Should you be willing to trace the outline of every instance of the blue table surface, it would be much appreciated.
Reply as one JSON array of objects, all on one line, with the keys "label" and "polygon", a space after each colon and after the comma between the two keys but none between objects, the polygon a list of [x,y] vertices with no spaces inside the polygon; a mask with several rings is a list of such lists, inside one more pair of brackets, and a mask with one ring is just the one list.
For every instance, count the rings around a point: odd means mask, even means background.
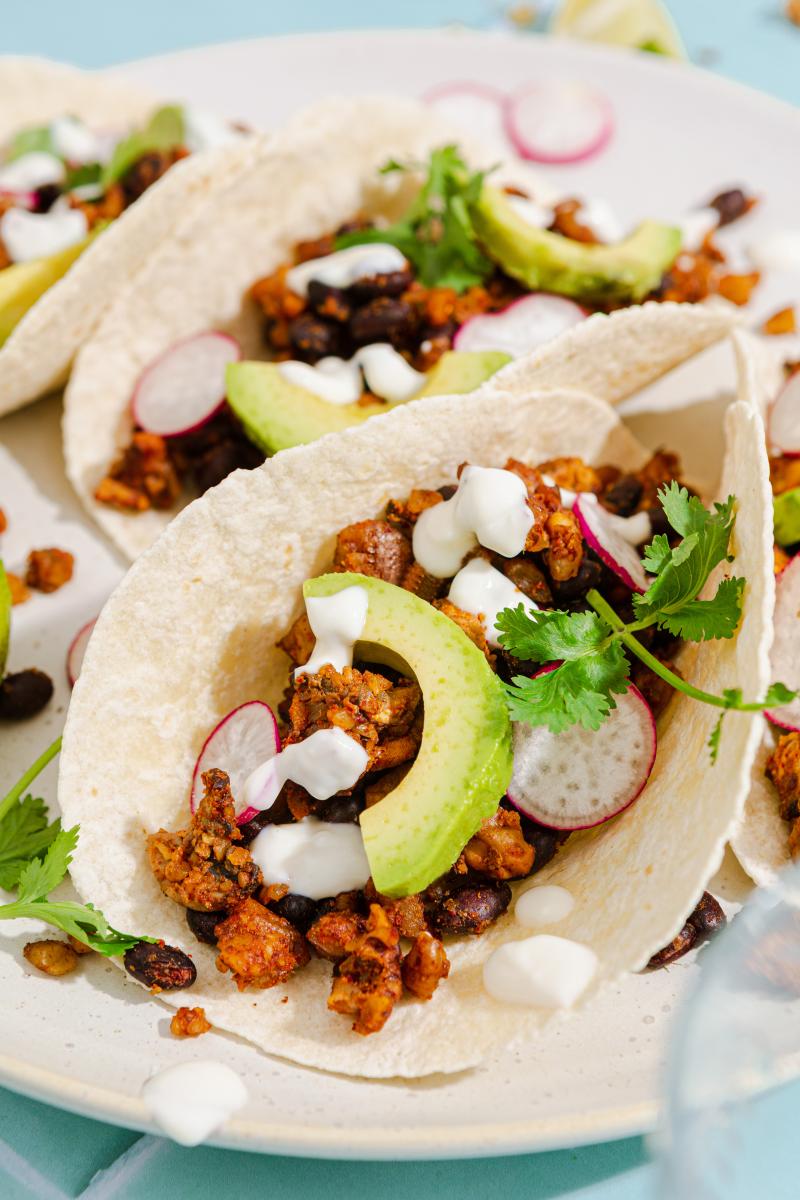
[{"label": "blue table surface", "polygon": [[[69,1114],[0,1089],[0,1196],[5,1200],[148,1200],[161,1195],[198,1200],[221,1196],[276,1196],[284,1200],[370,1196],[374,1200],[390,1200],[411,1195],[457,1200],[523,1200],[579,1196],[584,1200],[645,1200],[653,1195],[654,1178],[643,1139],[636,1138],[574,1150],[498,1159],[432,1163],[325,1163],[299,1159],[261,1157],[207,1148],[190,1150]],[[7,7],[0,31],[0,52],[46,55],[90,68],[222,40],[336,28],[438,26],[455,21],[481,28],[498,24],[504,7],[500,0],[405,0],[402,5],[363,0],[305,0],[285,6],[251,0],[145,0],[103,8],[83,0],[39,0]],[[800,31],[784,20],[782,0],[672,0],[667,4],[679,24],[692,60],[795,103],[800,102]]]}]

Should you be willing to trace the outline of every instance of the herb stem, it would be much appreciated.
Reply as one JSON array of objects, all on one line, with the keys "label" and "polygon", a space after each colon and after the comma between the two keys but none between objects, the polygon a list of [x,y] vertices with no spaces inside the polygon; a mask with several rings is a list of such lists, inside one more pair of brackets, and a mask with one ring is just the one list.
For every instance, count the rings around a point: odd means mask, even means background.
[{"label": "herb stem", "polygon": [[0,822],[24,793],[29,786],[60,751],[63,737],[59,736],[36,760],[0,802]]}]

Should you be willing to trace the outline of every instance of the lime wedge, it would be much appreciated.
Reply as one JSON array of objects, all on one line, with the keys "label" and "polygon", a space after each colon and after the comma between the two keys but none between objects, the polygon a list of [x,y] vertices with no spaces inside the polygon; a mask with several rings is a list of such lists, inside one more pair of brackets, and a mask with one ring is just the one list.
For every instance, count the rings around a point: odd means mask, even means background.
[{"label": "lime wedge", "polygon": [[561,0],[550,23],[550,32],[566,35],[581,39],[641,49],[670,57],[686,59],[687,54],[676,25],[661,0]]}]

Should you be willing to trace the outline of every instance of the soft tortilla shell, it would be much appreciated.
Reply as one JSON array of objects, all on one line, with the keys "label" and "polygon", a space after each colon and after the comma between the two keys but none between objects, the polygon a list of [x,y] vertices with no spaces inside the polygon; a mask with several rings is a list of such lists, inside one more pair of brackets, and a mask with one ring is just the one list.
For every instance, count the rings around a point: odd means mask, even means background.
[{"label": "soft tortilla shell", "polygon": [[[76,360],[65,398],[65,456],[70,480],[92,516],[130,560],[148,548],[175,513],[126,514],[96,503],[93,492],[121,447],[128,443],[133,429],[129,407],[136,380],[147,363],[177,339],[213,327],[229,331],[242,342],[246,357],[264,356],[261,321],[245,292],[256,279],[287,261],[296,242],[321,236],[361,211],[396,215],[413,179],[398,186],[397,176],[378,178],[378,169],[388,158],[423,159],[433,147],[455,139],[475,166],[485,166],[494,160],[420,102],[390,97],[360,97],[317,105],[298,114],[279,135],[262,144],[247,170],[193,209],[172,238],[163,241],[127,290],[120,294]],[[510,364],[494,383],[495,389],[574,387],[615,403],[729,332],[736,317],[732,306],[706,307],[645,305],[646,321],[621,314],[592,318],[522,363]],[[547,198],[539,181],[521,164],[505,165],[500,174]]]},{"label": "soft tortilla shell", "polygon": [[[24,316],[0,350],[0,416],[64,384],[74,355],[92,331],[120,287],[134,272],[152,248],[170,233],[196,198],[214,188],[250,156],[254,139],[247,139],[217,153],[192,156],[178,164],[90,245],[61,280],[52,286]],[[94,126],[124,129],[142,121],[155,110],[159,101],[124,84],[60,64],[37,59],[12,58],[0,60],[0,145],[19,129],[69,113]]]},{"label": "soft tortilla shell", "polygon": [[[201,974],[192,994],[215,1026],[244,1036],[263,1049],[303,1064],[369,1077],[416,1076],[471,1067],[501,1042],[528,1037],[548,1023],[549,1014],[500,1006],[482,988],[482,965],[493,948],[523,933],[509,914],[481,938],[451,944],[452,975],[429,1004],[402,1003],[381,1035],[362,1040],[325,1007],[330,967],[316,961],[282,989],[241,995],[213,967],[213,954],[189,939],[181,911],[162,896],[146,865],[142,832],[186,821],[188,785],[196,755],[209,729],[235,704],[258,696],[275,704],[285,683],[287,660],[273,645],[300,608],[300,584],[329,563],[336,532],[346,523],[377,514],[389,497],[452,480],[461,461],[501,465],[509,454],[533,462],[564,453],[635,468],[646,456],[608,405],[577,392],[538,394],[482,388],[470,397],[441,397],[407,405],[357,429],[282,453],[251,473],[239,472],[185,510],[129,573],[99,618],[69,710],[58,791],[65,823],[82,825],[72,872],[75,884],[118,928],[150,931],[192,951]],[[717,767],[704,769],[715,711],[679,701],[672,710],[651,781],[636,805],[593,836],[576,837],[537,881],[563,882],[575,895],[576,909],[557,931],[593,946],[602,964],[586,998],[611,978],[644,965],[650,954],[673,936],[717,865],[744,797],[759,730],[746,716],[728,717]],[[740,508],[736,569],[748,578],[741,635],[730,643],[700,645],[691,675],[716,692],[745,680],[757,693],[765,680],[764,593],[773,583],[764,565],[766,458],[747,406],[736,404],[728,416],[729,462],[735,461]],[[165,1003],[179,1005],[185,998],[164,996]]]}]

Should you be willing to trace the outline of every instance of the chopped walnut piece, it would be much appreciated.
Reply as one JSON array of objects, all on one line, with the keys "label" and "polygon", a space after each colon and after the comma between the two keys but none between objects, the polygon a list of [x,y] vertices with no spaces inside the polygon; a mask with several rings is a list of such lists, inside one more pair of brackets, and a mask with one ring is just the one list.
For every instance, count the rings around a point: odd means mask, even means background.
[{"label": "chopped walnut piece", "polygon": [[560,493],[557,487],[552,487],[544,483],[539,470],[515,459],[509,457],[504,469],[518,475],[526,485],[528,505],[533,515],[533,522],[526,540],[525,550],[531,554],[545,549],[551,544],[547,526],[548,519],[561,509]]},{"label": "chopped walnut piece", "polygon": [[55,592],[72,578],[74,562],[72,553],[56,548],[41,549],[29,552],[25,581],[28,587],[47,593]]},{"label": "chopped walnut piece", "polygon": [[770,458],[770,476],[773,493],[779,495],[796,487],[800,486],[800,458],[784,456]]},{"label": "chopped walnut piece", "polygon": [[773,562],[775,575],[778,575],[788,564],[791,560],[789,554],[779,545],[776,542],[773,547]]},{"label": "chopped walnut piece", "polygon": [[11,603],[13,607],[29,600],[31,593],[23,580],[18,576],[11,572],[7,572],[6,575],[11,595]]},{"label": "chopped walnut piece", "polygon": [[483,623],[480,616],[467,612],[457,606],[447,598],[433,601],[433,607],[457,624],[478,649],[484,654],[491,667],[495,664],[495,657],[488,643]]},{"label": "chopped walnut piece", "polygon": [[390,500],[387,505],[386,512],[386,519],[389,523],[402,528],[413,526],[422,512],[440,502],[444,499],[439,491],[414,489],[406,500]]},{"label": "chopped walnut piece", "polygon": [[307,662],[311,656],[315,645],[316,639],[311,627],[306,612],[299,615],[293,623],[286,634],[275,644],[284,651],[295,665],[301,665]]},{"label": "chopped walnut piece", "polygon": [[431,575],[418,563],[414,560],[401,581],[401,586],[429,603],[433,602],[446,589],[447,581]]},{"label": "chopped walnut piece", "polygon": [[571,240],[589,244],[596,244],[601,241],[590,227],[580,220],[580,212],[583,207],[582,202],[576,199],[567,199],[556,204],[553,211],[555,216],[548,230],[559,234]]},{"label": "chopped walnut piece", "polygon": [[789,306],[775,312],[763,323],[762,332],[767,335],[772,336],[797,333],[797,324],[794,306]]},{"label": "chopped walnut piece", "polygon": [[428,929],[423,899],[420,893],[394,899],[384,896],[377,891],[371,878],[364,889],[365,898],[370,903],[379,903],[397,929],[402,938],[411,939]]},{"label": "chopped walnut piece", "polygon": [[8,524],[6,515],[3,509],[0,507],[0,533],[4,533],[8,529]]},{"label": "chopped walnut piece", "polygon": [[496,879],[524,878],[532,871],[535,855],[534,848],[524,839],[519,812],[499,807],[492,816],[484,820],[476,833],[464,847],[463,858],[467,868]]},{"label": "chopped walnut piece", "polygon": [[598,471],[586,463],[579,457],[562,456],[539,464],[538,470],[542,476],[549,476],[558,486],[577,492],[589,492],[598,493],[601,489],[601,477]]},{"label": "chopped walnut piece", "polygon": [[234,802],[227,775],[218,769],[203,773],[204,795],[186,830],[175,833],[161,829],[147,838],[147,853],[151,869],[164,894],[173,901],[187,908],[203,911],[228,911],[262,884],[261,871],[252,860],[248,849],[237,844],[242,836],[236,821]]},{"label": "chopped walnut piece", "polygon": [[717,291],[723,298],[738,306],[745,306],[749,301],[753,291],[760,281],[760,272],[755,272],[748,273],[723,275],[717,282]]},{"label": "chopped walnut piece", "polygon": [[265,990],[283,982],[295,971],[309,961],[309,952],[304,938],[292,924],[251,898],[242,901],[216,929],[218,956],[216,961],[217,969],[222,972],[231,971],[240,992],[250,986]]},{"label": "chopped walnut piece", "polygon": [[181,1038],[188,1037],[192,1038],[197,1037],[211,1030],[212,1026],[206,1017],[203,1007],[193,1007],[181,1006],[172,1018],[170,1024],[170,1031],[173,1036]]},{"label": "chopped walnut piece", "polygon": [[766,763],[766,774],[777,790],[781,817],[791,825],[789,836],[789,848],[792,858],[800,857],[800,733],[794,731],[782,735],[778,740],[775,748]]},{"label": "chopped walnut piece", "polygon": [[450,965],[443,943],[428,932],[422,932],[416,938],[411,948],[404,958],[401,967],[403,984],[416,998],[426,1001],[431,999],[440,981],[448,977]]},{"label": "chopped walnut piece", "polygon": [[92,947],[74,937],[73,935],[69,934],[67,938],[69,944],[78,956],[82,956],[95,953]]},{"label": "chopped walnut piece", "polygon": [[334,910],[323,914],[310,927],[306,935],[308,941],[320,956],[334,962],[340,961],[348,954],[347,948],[366,928],[366,918],[355,912]]},{"label": "chopped walnut piece", "polygon": [[328,1000],[328,1008],[341,1014],[354,1016],[353,1031],[362,1035],[368,1035],[382,1029],[402,992],[401,963],[398,932],[383,909],[374,903],[370,908],[366,929],[347,945],[347,957],[339,964]]},{"label": "chopped walnut piece", "polygon": [[181,481],[170,455],[166,440],[158,435],[139,431],[133,434],[131,442],[121,453],[95,491],[95,498],[98,502],[124,509],[143,511],[151,507],[158,509],[169,509],[176,503],[181,493]]},{"label": "chopped walnut piece", "polygon": [[78,956],[74,949],[65,941],[53,939],[44,939],[27,943],[23,949],[24,956],[29,963],[41,972],[56,977],[62,976],[74,970],[78,962]]},{"label": "chopped walnut piece", "polygon": [[546,522],[546,529],[549,545],[545,553],[548,569],[553,580],[558,583],[574,578],[579,572],[584,556],[583,538],[577,517],[572,511],[565,509],[550,514]]},{"label": "chopped walnut piece", "polygon": [[397,528],[386,521],[376,520],[365,520],[346,527],[338,533],[334,558],[334,569],[338,571],[350,571],[378,578],[397,585],[401,584],[412,560],[411,544],[406,536]]},{"label": "chopped walnut piece", "polygon": [[642,487],[642,491],[638,507],[643,510],[659,506],[658,493],[659,489],[673,480],[680,478],[681,469],[680,460],[677,455],[671,452],[659,449],[651,457],[635,474]]}]

